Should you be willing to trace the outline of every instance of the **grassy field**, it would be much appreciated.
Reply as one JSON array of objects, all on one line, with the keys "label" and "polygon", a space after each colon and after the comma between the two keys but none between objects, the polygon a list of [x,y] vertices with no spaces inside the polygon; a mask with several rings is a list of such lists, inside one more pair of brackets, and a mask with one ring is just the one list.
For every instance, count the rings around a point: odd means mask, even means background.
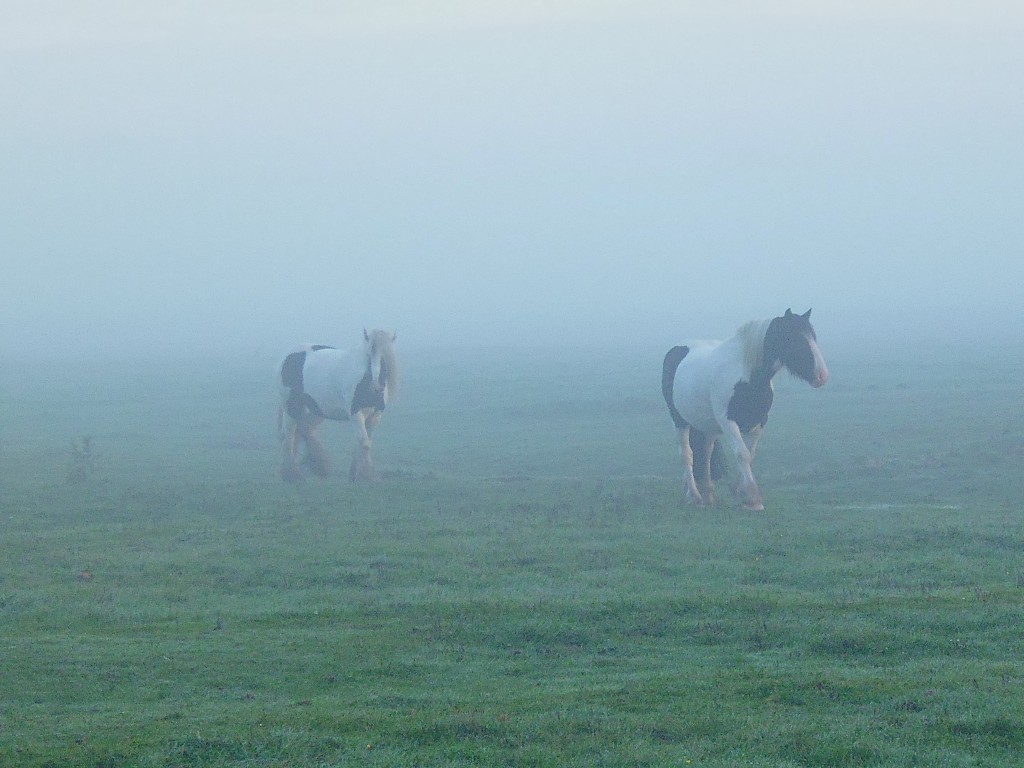
[{"label": "grassy field", "polygon": [[865,360],[830,356],[833,381],[819,392],[783,378],[755,469],[766,497],[766,513],[683,507],[673,431],[659,393],[660,351],[564,355],[510,350],[486,355],[407,353],[403,396],[384,417],[375,448],[382,483],[355,487],[345,482],[351,437],[341,427],[326,436],[337,461],[333,477],[291,488],[278,481],[270,360],[183,362],[5,366],[0,395],[0,765],[92,768],[206,766],[1015,766],[1024,762],[1024,527],[1020,511],[1020,472],[1024,448],[1021,357],[978,351],[972,359]]}]

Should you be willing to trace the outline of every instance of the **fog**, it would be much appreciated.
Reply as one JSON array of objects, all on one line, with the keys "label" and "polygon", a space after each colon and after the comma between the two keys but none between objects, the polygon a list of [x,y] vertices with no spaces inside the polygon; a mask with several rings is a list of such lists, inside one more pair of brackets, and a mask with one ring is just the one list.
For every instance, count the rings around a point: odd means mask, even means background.
[{"label": "fog", "polygon": [[695,336],[723,336],[747,319],[812,307],[823,345],[966,344],[1019,338],[1024,217],[1024,9],[1011,2],[765,2],[713,3],[560,1],[330,3],[326,2],[141,4],[120,0],[5,3],[0,31],[0,240],[0,355],[147,356],[284,350],[301,341],[346,344],[365,326],[396,329],[402,345],[660,345]]}]

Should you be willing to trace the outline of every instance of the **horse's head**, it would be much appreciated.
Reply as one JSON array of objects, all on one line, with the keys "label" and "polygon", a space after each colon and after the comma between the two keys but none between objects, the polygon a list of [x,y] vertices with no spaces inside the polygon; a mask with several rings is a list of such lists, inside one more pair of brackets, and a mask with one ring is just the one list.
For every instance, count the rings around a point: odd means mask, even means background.
[{"label": "horse's head", "polygon": [[364,347],[367,363],[367,372],[377,392],[383,394],[386,390],[389,396],[394,395],[397,389],[397,363],[394,352],[393,344],[396,339],[396,334],[376,329],[369,331],[364,330]]},{"label": "horse's head", "polygon": [[791,309],[787,309],[785,315],[773,319],[769,325],[764,342],[764,360],[766,364],[784,366],[793,374],[803,379],[815,387],[823,386],[829,380],[829,372],[817,343],[816,335],[810,320],[811,309],[802,315],[792,313]]}]

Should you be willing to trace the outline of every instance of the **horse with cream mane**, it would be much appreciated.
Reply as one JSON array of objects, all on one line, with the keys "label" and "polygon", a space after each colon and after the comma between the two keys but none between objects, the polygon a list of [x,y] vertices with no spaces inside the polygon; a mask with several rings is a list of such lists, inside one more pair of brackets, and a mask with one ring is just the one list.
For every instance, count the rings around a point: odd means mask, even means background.
[{"label": "horse with cream mane", "polygon": [[281,475],[287,482],[302,480],[302,471],[296,459],[300,443],[306,445],[306,461],[314,473],[322,477],[329,473],[329,458],[315,431],[324,420],[351,422],[356,434],[356,446],[350,469],[350,480],[375,479],[371,455],[372,437],[389,400],[398,392],[398,367],[394,349],[395,334],[379,330],[363,331],[363,345],[353,350],[342,350],[323,345],[305,345],[287,356],[280,367],[281,403],[278,415],[278,429],[282,447]]}]

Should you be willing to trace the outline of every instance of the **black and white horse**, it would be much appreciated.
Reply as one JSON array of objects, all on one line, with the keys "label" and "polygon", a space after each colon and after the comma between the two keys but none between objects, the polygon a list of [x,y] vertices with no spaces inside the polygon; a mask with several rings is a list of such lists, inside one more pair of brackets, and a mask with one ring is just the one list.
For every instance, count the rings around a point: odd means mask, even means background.
[{"label": "black and white horse", "polygon": [[712,457],[716,443],[720,438],[738,466],[740,477],[737,490],[749,510],[763,510],[763,498],[751,469],[757,442],[765,425],[773,399],[772,377],[783,367],[815,387],[822,387],[828,380],[829,374],[810,321],[810,310],[800,316],[787,309],[783,316],[744,324],[732,338],[724,341],[673,347],[665,356],[662,377],[662,392],[679,437],[685,476],[687,500],[696,505],[713,504]]},{"label": "black and white horse", "polygon": [[349,421],[355,426],[357,442],[350,469],[350,480],[373,479],[374,473],[371,456],[372,435],[390,398],[397,393],[398,368],[393,346],[395,335],[381,330],[365,331],[361,348],[346,351],[320,345],[307,345],[285,357],[280,369],[281,403],[278,415],[278,430],[282,445],[281,477],[290,482],[303,478],[296,457],[300,441],[306,443],[306,459],[315,474],[326,477],[329,465],[327,454],[315,431],[324,420]]}]

